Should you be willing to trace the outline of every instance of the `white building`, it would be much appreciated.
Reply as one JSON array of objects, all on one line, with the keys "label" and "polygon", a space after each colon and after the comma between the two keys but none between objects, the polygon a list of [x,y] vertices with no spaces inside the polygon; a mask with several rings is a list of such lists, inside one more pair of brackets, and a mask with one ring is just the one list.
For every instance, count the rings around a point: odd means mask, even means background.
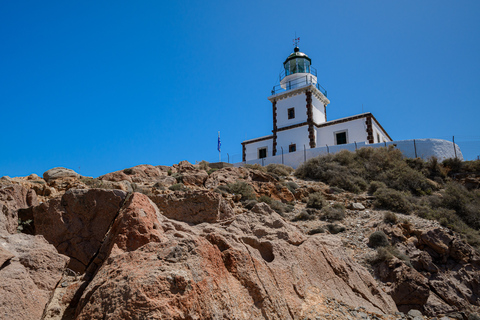
[{"label": "white building", "polygon": [[284,71],[280,76],[280,85],[273,88],[271,96],[267,98],[272,102],[273,120],[273,126],[272,135],[243,141],[242,161],[246,161],[271,157],[284,153],[288,153],[327,146],[355,143],[370,144],[393,141],[380,124],[371,113],[366,113],[336,120],[327,121],[326,107],[330,102],[326,96],[326,90],[317,83],[317,72],[311,65],[311,59],[295,46],[294,52],[288,56],[284,63]]}]

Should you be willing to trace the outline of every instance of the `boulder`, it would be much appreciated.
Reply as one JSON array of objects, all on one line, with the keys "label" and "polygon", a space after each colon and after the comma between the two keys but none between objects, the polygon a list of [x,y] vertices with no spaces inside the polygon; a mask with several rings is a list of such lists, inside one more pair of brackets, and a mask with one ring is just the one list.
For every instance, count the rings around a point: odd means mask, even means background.
[{"label": "boulder", "polygon": [[205,222],[212,223],[230,218],[234,215],[231,207],[224,199],[221,195],[215,192],[202,190],[195,191],[179,192],[168,194],[157,195],[151,196],[152,201],[156,204],[162,214],[169,218],[194,224],[197,224]]},{"label": "boulder", "polygon": [[81,176],[74,171],[74,170],[61,167],[57,167],[49,170],[43,173],[43,177],[45,181],[49,182],[56,179],[70,177],[76,178]]},{"label": "boulder", "polygon": [[13,234],[15,235],[0,236],[0,316],[2,319],[17,320],[37,320],[42,319],[43,313],[50,299],[57,284],[62,278],[63,273],[68,262],[68,257],[58,254],[54,247],[47,242],[42,236],[33,236],[22,234]]},{"label": "boulder", "polygon": [[35,232],[42,235],[57,248],[59,252],[72,258],[68,267],[77,272],[83,272],[91,259],[98,250],[107,232],[123,203],[126,196],[126,192],[118,190],[92,189],[69,189],[62,197],[58,197],[33,208],[33,216]]}]

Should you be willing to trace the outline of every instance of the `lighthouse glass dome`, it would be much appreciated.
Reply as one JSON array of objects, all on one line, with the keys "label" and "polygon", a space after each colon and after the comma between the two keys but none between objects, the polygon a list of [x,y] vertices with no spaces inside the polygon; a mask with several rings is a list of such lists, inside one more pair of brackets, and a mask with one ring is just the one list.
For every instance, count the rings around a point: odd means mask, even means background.
[{"label": "lighthouse glass dome", "polygon": [[297,73],[310,73],[311,60],[305,53],[299,52],[299,48],[296,46],[293,53],[289,55],[289,56],[284,63],[285,72],[285,76]]}]

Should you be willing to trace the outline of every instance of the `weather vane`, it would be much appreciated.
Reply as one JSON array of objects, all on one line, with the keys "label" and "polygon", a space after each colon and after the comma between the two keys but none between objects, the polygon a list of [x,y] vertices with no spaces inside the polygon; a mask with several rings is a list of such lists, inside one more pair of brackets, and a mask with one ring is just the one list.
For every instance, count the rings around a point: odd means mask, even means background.
[{"label": "weather vane", "polygon": [[296,36],[296,32],[295,34],[295,38],[293,40],[295,48],[296,47],[298,47],[298,42],[300,41],[300,37],[297,38]]}]

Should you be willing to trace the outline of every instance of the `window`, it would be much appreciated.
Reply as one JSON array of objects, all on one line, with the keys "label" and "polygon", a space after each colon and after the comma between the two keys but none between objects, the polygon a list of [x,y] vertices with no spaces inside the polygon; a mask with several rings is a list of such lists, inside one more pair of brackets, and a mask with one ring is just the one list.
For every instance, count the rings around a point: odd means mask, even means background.
[{"label": "window", "polygon": [[289,147],[289,152],[296,152],[296,144],[290,144]]},{"label": "window", "polygon": [[266,158],[267,156],[267,149],[266,147],[264,148],[259,148],[258,151],[258,157],[259,159]]},{"label": "window", "polygon": [[335,143],[336,145],[347,144],[347,131],[343,131],[341,132],[336,132],[335,135]]},{"label": "window", "polygon": [[293,108],[289,108],[288,111],[288,119],[294,119],[295,117],[295,109]]}]

